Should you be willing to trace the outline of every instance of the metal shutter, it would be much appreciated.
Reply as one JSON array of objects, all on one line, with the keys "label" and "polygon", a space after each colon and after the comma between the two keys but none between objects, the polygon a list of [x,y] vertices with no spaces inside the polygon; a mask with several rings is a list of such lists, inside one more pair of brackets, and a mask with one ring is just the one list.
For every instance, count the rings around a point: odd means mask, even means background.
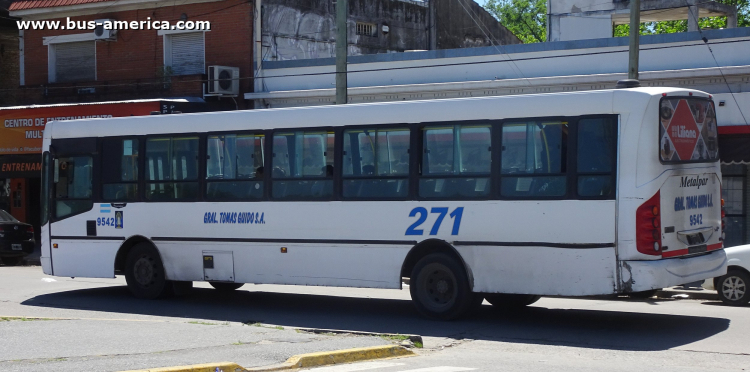
[{"label": "metal shutter", "polygon": [[171,46],[171,66],[174,74],[179,75],[204,74],[204,32],[196,32],[194,33],[185,33],[169,35]]},{"label": "metal shutter", "polygon": [[95,81],[96,77],[95,41],[60,43],[54,45],[55,61],[55,82]]}]

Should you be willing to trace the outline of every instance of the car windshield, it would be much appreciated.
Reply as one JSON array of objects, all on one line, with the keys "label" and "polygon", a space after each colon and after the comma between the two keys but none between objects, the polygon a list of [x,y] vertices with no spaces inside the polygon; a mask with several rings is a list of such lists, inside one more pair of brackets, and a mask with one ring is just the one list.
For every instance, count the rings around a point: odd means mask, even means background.
[{"label": "car windshield", "polygon": [[18,222],[14,217],[5,211],[4,210],[0,210],[0,222]]}]

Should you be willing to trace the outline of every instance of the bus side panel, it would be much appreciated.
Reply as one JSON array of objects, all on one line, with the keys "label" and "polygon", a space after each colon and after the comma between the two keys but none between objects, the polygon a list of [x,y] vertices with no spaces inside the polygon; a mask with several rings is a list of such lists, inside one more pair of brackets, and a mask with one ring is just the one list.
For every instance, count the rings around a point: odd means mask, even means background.
[{"label": "bus side panel", "polygon": [[114,268],[115,256],[123,241],[73,240],[75,239],[52,239],[52,243],[58,244],[58,248],[53,248],[51,256],[54,263],[54,273],[56,276],[79,277],[102,278],[114,278]]},{"label": "bus side panel", "polygon": [[475,292],[578,296],[609,294],[616,292],[616,259],[614,247],[577,249],[545,247],[510,247],[466,246],[458,249],[473,272]]},{"label": "bus side panel", "polygon": [[[401,288],[400,268],[411,246],[280,243],[173,242],[156,242],[164,260],[167,277],[173,280],[198,281],[204,280],[203,255],[214,255],[218,252],[231,252],[234,264],[234,281],[243,283],[307,285],[325,286],[382,288]],[[282,253],[281,247],[286,248],[286,253]]]}]

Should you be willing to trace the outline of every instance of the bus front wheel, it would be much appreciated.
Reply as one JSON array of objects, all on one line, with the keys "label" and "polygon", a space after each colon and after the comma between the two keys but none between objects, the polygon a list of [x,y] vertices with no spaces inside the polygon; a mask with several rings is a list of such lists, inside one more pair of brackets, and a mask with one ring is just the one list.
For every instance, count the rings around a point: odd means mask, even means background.
[{"label": "bus front wheel", "polygon": [[450,320],[455,319],[467,313],[477,304],[476,295],[471,291],[466,272],[462,264],[446,254],[438,253],[428,255],[419,260],[412,270],[410,281],[410,291],[411,297],[419,313],[427,317],[442,320]]},{"label": "bus front wheel", "polygon": [[238,289],[244,285],[244,283],[219,282],[209,282],[210,285],[217,290],[221,292],[230,292]]},{"label": "bus front wheel", "polygon": [[125,275],[128,288],[135,297],[146,299],[155,299],[169,295],[172,288],[171,282],[167,280],[163,264],[158,252],[154,247],[147,243],[139,243],[130,251],[127,257]]}]

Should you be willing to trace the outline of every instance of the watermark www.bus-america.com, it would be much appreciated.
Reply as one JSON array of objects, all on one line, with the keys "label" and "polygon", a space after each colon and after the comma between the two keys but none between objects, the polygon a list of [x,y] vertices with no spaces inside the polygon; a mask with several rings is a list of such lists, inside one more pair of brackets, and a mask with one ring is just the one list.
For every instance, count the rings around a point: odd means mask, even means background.
[{"label": "watermark www.bus-america.com", "polygon": [[54,21],[49,20],[39,21],[17,21],[17,25],[20,30],[94,30],[98,27],[102,27],[106,30],[184,30],[207,31],[211,30],[211,25],[210,21],[184,21],[180,20],[173,24],[168,21],[163,21],[153,20],[148,16],[146,20],[136,21],[102,20],[94,21],[74,21],[67,17],[65,21],[58,20]]}]

